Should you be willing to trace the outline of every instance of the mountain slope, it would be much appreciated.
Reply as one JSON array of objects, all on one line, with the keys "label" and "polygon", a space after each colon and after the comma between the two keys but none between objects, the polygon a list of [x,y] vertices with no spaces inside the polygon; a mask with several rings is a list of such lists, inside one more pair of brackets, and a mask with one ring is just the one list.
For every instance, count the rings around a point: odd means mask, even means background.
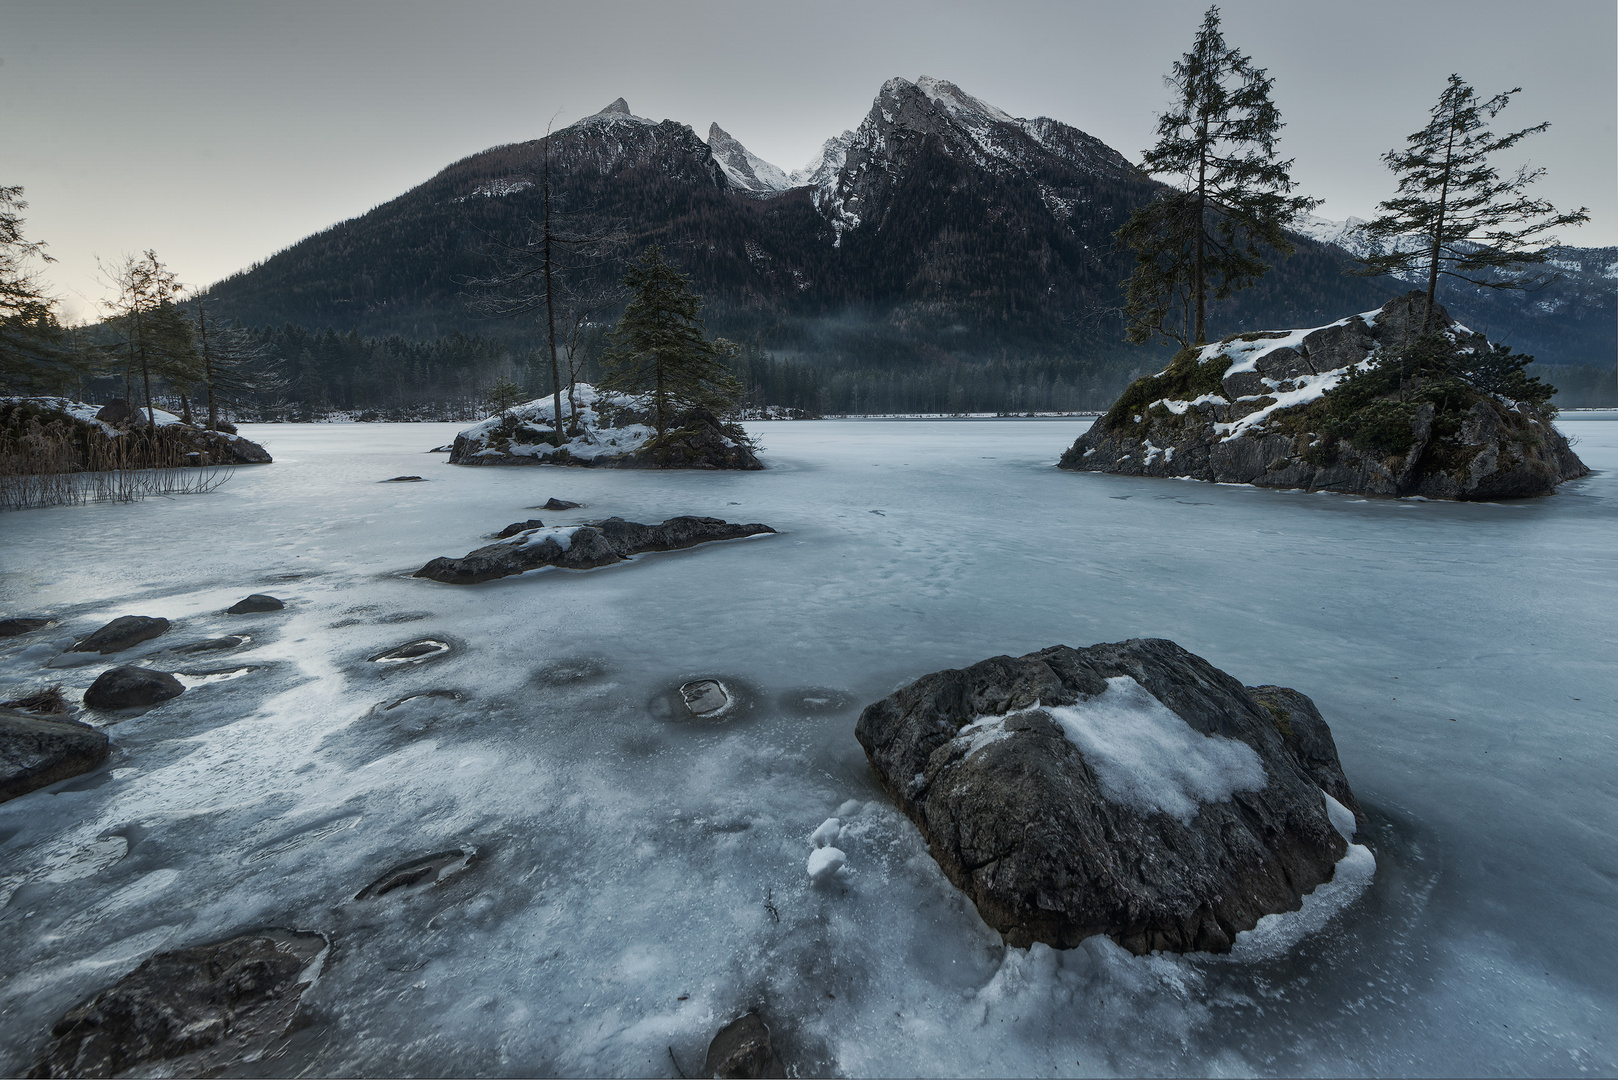
[{"label": "mountain slope", "polygon": [[[618,224],[631,235],[626,257],[656,242],[694,279],[713,331],[835,368],[924,370],[944,364],[1055,362],[1074,374],[1108,372],[1115,383],[1157,360],[1157,352],[1122,345],[1120,282],[1130,270],[1130,255],[1116,251],[1112,233],[1159,188],[1103,142],[1055,119],[1017,119],[940,79],[887,81],[858,127],[828,141],[808,167],[786,176],[713,124],[706,143],[687,124],[636,117],[622,99],[548,137],[555,206],[582,228]],[[322,232],[211,288],[222,314],[256,325],[286,323],[420,338],[471,331],[532,343],[535,324],[481,320],[470,307],[468,281],[490,273],[489,249],[533,235],[546,139],[500,146],[456,162],[428,181],[364,215]],[[1348,252],[1305,237],[1259,286],[1211,309],[1211,324],[1221,334],[1261,325],[1313,325],[1337,312],[1378,306],[1405,285],[1346,276]],[[1457,316],[1512,341],[1507,319],[1553,359],[1560,319],[1589,327],[1578,348],[1598,348],[1613,337],[1612,318],[1598,318],[1610,290],[1569,304],[1577,317],[1531,308],[1490,307],[1496,298],[1445,298]],[[605,284],[621,274],[621,264],[597,264],[572,274],[582,288]]]}]

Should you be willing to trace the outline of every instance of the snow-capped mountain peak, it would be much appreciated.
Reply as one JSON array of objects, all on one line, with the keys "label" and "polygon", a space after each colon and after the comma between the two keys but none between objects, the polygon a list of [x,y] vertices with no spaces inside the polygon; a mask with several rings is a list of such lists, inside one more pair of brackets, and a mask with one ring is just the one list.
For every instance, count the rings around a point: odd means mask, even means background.
[{"label": "snow-capped mountain peak", "polygon": [[791,173],[789,178],[794,186],[818,186],[842,169],[848,150],[855,138],[855,131],[849,130],[827,140],[813,158],[803,167]]},{"label": "snow-capped mountain peak", "polygon": [[778,167],[758,157],[716,124],[712,122],[707,142],[715,161],[733,185],[743,190],[757,194],[771,194],[787,190],[795,185],[793,178]]},{"label": "snow-capped mountain peak", "polygon": [[1021,122],[1003,111],[968,94],[951,82],[924,75],[918,78],[915,85],[931,101],[959,120],[986,120],[1011,123]]}]

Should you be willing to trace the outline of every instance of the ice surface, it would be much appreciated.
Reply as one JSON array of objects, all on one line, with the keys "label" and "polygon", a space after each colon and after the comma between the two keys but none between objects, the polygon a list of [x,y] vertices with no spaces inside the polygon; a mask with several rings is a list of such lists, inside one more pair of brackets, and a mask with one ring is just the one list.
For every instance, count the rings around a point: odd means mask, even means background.
[{"label": "ice surface", "polygon": [[1189,824],[1200,804],[1228,800],[1234,792],[1261,790],[1268,780],[1256,751],[1241,741],[1197,732],[1130,676],[1109,677],[1106,691],[1069,706],[1053,706],[1044,710],[1061,725],[1067,738],[1082,751],[1108,800],[1147,813],[1162,812]]},{"label": "ice surface", "polygon": [[[452,439],[456,425],[246,425],[277,459],[201,496],[0,514],[0,615],[53,614],[60,625],[0,644],[0,697],[60,683],[73,700],[119,654],[76,669],[42,664],[118,614],[165,615],[175,627],[129,655],[164,670],[254,669],[123,719],[84,714],[113,736],[105,767],[0,806],[0,1073],[25,1073],[56,1017],[156,952],[267,924],[322,931],[334,941],[331,959],[304,1000],[313,1020],[272,1064],[276,1074],[673,1074],[668,1047],[690,1074],[721,1024],[756,1006],[798,1074],[1610,1074],[1618,1069],[1612,956],[1618,949],[1618,752],[1617,634],[1618,422],[1564,420],[1597,475],[1517,505],[1422,503],[1063,472],[1051,466],[1088,420],[774,422],[754,424],[769,469],[754,473],[455,468],[423,453]],[[1102,938],[1068,951],[1006,949],[937,868],[919,835],[874,780],[851,731],[859,709],[918,676],[995,655],[1149,635],[1170,637],[1246,682],[1297,686],[1322,707],[1369,820],[1335,875],[1296,912],[1266,918],[1225,957],[1135,957]],[[581,574],[532,574],[454,589],[407,577],[432,556],[462,554],[551,496],[590,506],[542,516],[558,528],[613,514],[647,522],[691,512],[781,528],[773,543],[710,545]],[[700,678],[748,688],[749,704],[721,725],[655,719],[648,703]],[[352,898],[389,869],[440,851],[477,849],[477,859],[453,878],[367,902]],[[227,655],[176,657],[169,649],[241,630],[224,607],[259,590],[289,601]],[[811,832],[835,815],[848,869],[818,887],[806,874]],[[376,665],[368,658],[426,639],[452,646],[423,664]],[[806,694],[844,705],[810,712],[795,706]],[[433,483],[377,484],[406,473]]]}]

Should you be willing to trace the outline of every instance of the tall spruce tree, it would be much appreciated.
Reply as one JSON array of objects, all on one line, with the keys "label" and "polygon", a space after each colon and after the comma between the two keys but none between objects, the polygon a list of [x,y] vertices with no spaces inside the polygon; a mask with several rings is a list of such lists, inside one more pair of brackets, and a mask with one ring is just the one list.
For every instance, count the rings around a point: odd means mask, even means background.
[{"label": "tall spruce tree", "polygon": [[1143,168],[1148,173],[1175,177],[1175,185],[1138,210],[1116,234],[1121,244],[1137,252],[1136,267],[1126,283],[1128,339],[1139,344],[1163,337],[1185,345],[1206,343],[1206,311],[1210,290],[1217,300],[1256,282],[1269,268],[1262,258],[1266,248],[1284,255],[1294,250],[1284,229],[1318,202],[1292,194],[1291,160],[1277,160],[1276,145],[1282,122],[1270,95],[1274,80],[1223,39],[1218,6],[1208,8],[1191,50],[1175,62],[1166,81],[1175,94],[1173,106],[1159,117],[1157,145],[1143,153]]},{"label": "tall spruce tree", "polygon": [[124,368],[126,401],[133,397],[133,384],[137,374],[141,379],[148,422],[155,425],[152,385],[154,371],[161,381],[166,375],[173,381],[190,381],[196,361],[194,350],[187,351],[185,338],[176,325],[175,302],[183,288],[174,273],[156,257],[154,251],[148,250],[138,257],[128,256],[110,272],[117,294],[107,305],[125,340],[113,350]]},{"label": "tall spruce tree", "polygon": [[709,339],[701,316],[701,298],[691,289],[688,279],[665,260],[660,247],[654,246],[629,270],[623,282],[633,295],[616,327],[609,334],[609,348],[600,360],[605,373],[599,385],[606,390],[650,394],[659,441],[664,440],[670,419],[681,409],[700,407],[719,414],[733,409],[743,389],[727,365],[736,348],[722,339]]},{"label": "tall spruce tree", "polygon": [[1399,178],[1398,196],[1379,204],[1381,215],[1361,227],[1361,234],[1374,245],[1360,272],[1369,275],[1400,275],[1427,269],[1425,326],[1431,325],[1439,276],[1452,277],[1476,286],[1498,289],[1533,289],[1549,282],[1554,276],[1526,268],[1543,264],[1556,239],[1548,234],[1552,229],[1589,220],[1588,208],[1561,214],[1547,201],[1530,198],[1525,191],[1545,170],[1523,167],[1504,179],[1488,158],[1549,127],[1548,122],[1498,136],[1487,125],[1522,88],[1518,87],[1484,100],[1457,74],[1451,74],[1426,127],[1408,137],[1406,149],[1389,151],[1382,159]]}]

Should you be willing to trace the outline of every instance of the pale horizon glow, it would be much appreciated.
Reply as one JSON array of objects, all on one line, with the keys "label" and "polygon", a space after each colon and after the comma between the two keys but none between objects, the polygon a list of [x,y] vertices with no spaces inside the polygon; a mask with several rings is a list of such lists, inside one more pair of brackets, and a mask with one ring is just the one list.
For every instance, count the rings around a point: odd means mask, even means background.
[{"label": "pale horizon glow", "polygon": [[[70,321],[96,317],[105,289],[96,268],[150,247],[189,284],[202,287],[406,192],[454,161],[496,145],[540,137],[553,114],[560,128],[622,96],[637,115],[688,123],[703,139],[714,121],[759,157],[789,172],[802,167],[827,139],[857,125],[887,78],[934,75],[1018,117],[1049,116],[1087,131],[1137,161],[1167,100],[1162,76],[1189,44],[1206,2],[1152,0],[1123,9],[1095,3],[953,4],[820,4],[808,8],[734,2],[588,5],[382,3],[239,5],[163,0],[142,4],[4,1],[0,61],[2,183],[25,187],[27,236],[46,242],[57,261],[42,268]],[[1368,217],[1394,187],[1378,157],[1420,126],[1451,70],[1485,93],[1524,87],[1496,125],[1509,130],[1549,120],[1552,130],[1521,143],[1526,162],[1549,170],[1535,192],[1565,210],[1588,205],[1592,221],[1561,236],[1575,246],[1618,245],[1618,15],[1607,0],[1570,0],[1533,11],[1497,0],[1438,0],[1422,5],[1366,0],[1332,6],[1234,0],[1222,6],[1226,39],[1271,72],[1286,128],[1281,145],[1303,193],[1324,199],[1320,217]]]}]

